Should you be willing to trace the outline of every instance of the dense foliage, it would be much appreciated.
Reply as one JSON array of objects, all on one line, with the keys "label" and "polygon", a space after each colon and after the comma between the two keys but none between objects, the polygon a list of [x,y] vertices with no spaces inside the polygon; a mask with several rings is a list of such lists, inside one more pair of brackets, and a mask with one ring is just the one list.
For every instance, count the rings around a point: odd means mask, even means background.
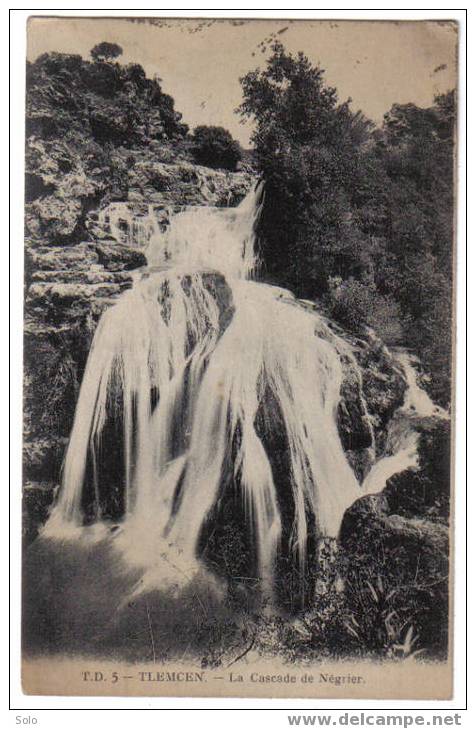
[{"label": "dense foliage", "polygon": [[237,164],[240,160],[242,156],[240,146],[236,140],[234,140],[230,133],[222,127],[201,125],[196,127],[193,134],[193,145],[192,150],[196,161],[200,164],[214,168],[220,168],[232,171],[236,170]]},{"label": "dense foliage", "polygon": [[369,323],[390,344],[400,343],[415,350],[432,376],[432,395],[447,404],[450,394],[453,187],[453,131],[455,112],[454,91],[437,98],[433,107],[424,110],[412,104],[396,105],[386,114],[382,128],[377,130],[361,112],[352,112],[349,101],[339,103],[336,89],[325,84],[323,69],[314,67],[302,53],[292,56],[277,42],[264,70],[251,71],[241,79],[244,99],[239,111],[256,122],[253,140],[258,168],[266,183],[266,198],[259,231],[264,275],[305,298],[320,299],[328,308],[331,315],[354,329]]},{"label": "dense foliage", "polygon": [[[84,60],[81,56],[56,53],[44,53],[33,63],[27,63],[27,114],[28,124],[27,135],[34,133],[44,138],[58,137],[62,134],[71,136],[80,130],[81,136],[90,135],[98,145],[133,147],[154,139],[181,138],[187,133],[187,126],[181,123],[181,114],[175,110],[173,98],[162,91],[159,78],[147,78],[144,69],[138,64],[123,65],[110,60],[122,52],[118,45],[101,43],[90,51],[94,61]],[[53,104],[55,113],[50,113]]]},{"label": "dense foliage", "polygon": [[102,61],[100,60],[108,61],[116,58],[122,55],[123,50],[118,44],[114,43],[105,42],[101,42],[92,48],[90,52],[91,57],[96,61]]}]

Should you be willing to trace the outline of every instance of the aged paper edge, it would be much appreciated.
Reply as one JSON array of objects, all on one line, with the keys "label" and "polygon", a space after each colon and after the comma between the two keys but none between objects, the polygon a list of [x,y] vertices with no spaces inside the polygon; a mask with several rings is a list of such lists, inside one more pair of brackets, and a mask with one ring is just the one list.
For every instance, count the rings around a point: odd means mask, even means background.
[{"label": "aged paper edge", "polygon": [[[410,660],[396,664],[389,661],[378,663],[345,661],[302,666],[258,662],[213,670],[172,663],[161,664],[157,663],[131,664],[88,658],[81,659],[63,658],[25,659],[22,664],[22,689],[28,695],[201,697],[284,698],[426,699],[447,700],[453,696],[452,662],[417,662]],[[274,677],[274,680],[259,680],[259,677]]]}]

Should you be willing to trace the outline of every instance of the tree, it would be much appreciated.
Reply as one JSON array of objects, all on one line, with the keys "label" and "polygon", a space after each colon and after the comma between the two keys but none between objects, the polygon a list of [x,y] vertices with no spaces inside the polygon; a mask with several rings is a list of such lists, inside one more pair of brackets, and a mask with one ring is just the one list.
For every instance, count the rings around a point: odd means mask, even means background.
[{"label": "tree", "polygon": [[453,246],[453,187],[455,102],[454,91],[436,97],[432,107],[423,109],[412,104],[396,105],[385,115],[381,138],[377,150],[381,160],[387,187],[387,231],[386,235],[387,263],[385,270],[378,266],[399,305],[405,320],[405,340],[407,345],[414,348],[428,372],[432,375],[432,394],[441,404],[448,405],[451,388],[451,361]]},{"label": "tree", "polygon": [[200,164],[214,168],[221,168],[234,171],[242,155],[239,143],[234,139],[230,133],[222,127],[201,125],[196,127],[193,134],[193,144],[192,151],[197,162]]},{"label": "tree", "polygon": [[98,44],[91,49],[90,54],[94,61],[101,62],[110,61],[122,55],[123,51],[122,47],[115,43],[110,43],[105,41]]},{"label": "tree", "polygon": [[376,130],[362,113],[351,111],[350,100],[339,104],[336,89],[325,84],[323,69],[313,66],[304,54],[290,55],[280,43],[275,43],[265,69],[248,72],[241,80],[243,91],[242,115],[255,121],[253,138],[257,163],[266,185],[265,203],[258,231],[265,278],[292,289],[298,296],[321,300],[331,313],[351,329],[372,325],[390,345],[399,342],[414,349],[432,377],[432,396],[446,406],[450,396],[452,253],[453,223],[453,147],[456,100],[452,91],[437,97],[431,108],[423,109],[413,104],[395,104],[385,116],[383,126]]},{"label": "tree", "polygon": [[287,53],[281,43],[275,42],[265,70],[251,71],[241,79],[244,99],[240,109],[243,116],[254,119],[256,127],[253,137],[259,169],[266,182],[266,197],[259,230],[264,268],[268,277],[290,287],[299,295],[315,298],[327,290],[329,276],[349,277],[361,274],[365,266],[365,241],[358,227],[353,224],[352,194],[360,179],[362,149],[368,140],[372,125],[362,114],[351,112],[349,101],[339,104],[336,89],[325,84],[323,69],[313,66],[302,52],[295,56]]}]

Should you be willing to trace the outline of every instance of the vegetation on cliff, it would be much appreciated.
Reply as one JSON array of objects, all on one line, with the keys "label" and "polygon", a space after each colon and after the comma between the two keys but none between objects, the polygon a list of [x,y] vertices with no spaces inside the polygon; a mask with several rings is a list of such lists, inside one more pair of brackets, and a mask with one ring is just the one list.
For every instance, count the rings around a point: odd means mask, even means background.
[{"label": "vegetation on cliff", "polygon": [[133,147],[154,139],[183,138],[189,129],[181,121],[181,114],[175,110],[173,98],[163,92],[159,78],[149,79],[139,64],[124,65],[113,61],[109,51],[98,46],[93,49],[94,57],[92,61],[84,60],[81,56],[56,53],[43,54],[33,63],[27,63],[27,111],[28,125],[27,134],[35,131],[44,138],[58,137],[62,133],[72,135],[79,130],[82,137],[89,137],[100,145]]},{"label": "vegetation on cliff", "polygon": [[308,299],[324,298],[333,316],[352,328],[370,323],[389,344],[401,343],[414,349],[431,375],[431,394],[446,405],[450,399],[452,254],[453,226],[453,140],[455,117],[455,92],[436,97],[433,107],[424,110],[412,104],[394,105],[378,130],[361,112],[351,111],[350,100],[340,103],[336,89],[326,84],[323,69],[313,66],[302,53],[292,56],[277,42],[265,69],[251,71],[241,79],[244,97],[240,112],[256,122],[253,138],[258,169],[265,180],[267,192],[260,229],[264,275]]},{"label": "vegetation on cliff", "polygon": [[242,156],[242,152],[239,144],[233,138],[229,132],[222,127],[201,125],[194,129],[192,150],[195,158],[198,163],[215,168],[222,168],[234,171]]}]

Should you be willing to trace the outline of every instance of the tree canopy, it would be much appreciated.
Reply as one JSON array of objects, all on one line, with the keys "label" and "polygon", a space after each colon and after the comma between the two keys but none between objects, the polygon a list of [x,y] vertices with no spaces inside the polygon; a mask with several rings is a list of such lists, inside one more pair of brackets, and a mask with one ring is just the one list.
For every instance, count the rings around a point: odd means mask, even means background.
[{"label": "tree canopy", "polygon": [[195,158],[198,163],[214,168],[221,168],[234,171],[242,156],[240,145],[232,136],[229,131],[219,126],[210,126],[202,125],[195,127],[193,135],[193,145],[192,150]]},{"label": "tree canopy", "polygon": [[324,70],[311,64],[304,54],[290,55],[279,41],[275,43],[265,69],[250,71],[241,80],[243,91],[242,115],[255,121],[255,130],[252,137],[258,169],[266,183],[266,196],[259,231],[264,276],[273,282],[290,287],[298,296],[319,300],[329,313],[352,328],[371,324],[389,344],[402,344],[415,350],[432,376],[433,395],[443,402],[448,402],[450,391],[451,313],[453,218],[453,141],[455,113],[454,91],[437,97],[433,106],[425,110],[413,104],[394,104],[379,129],[359,111],[353,111],[350,99],[340,103],[336,89],[326,84]]},{"label": "tree canopy", "polygon": [[91,57],[96,61],[108,61],[116,58],[122,55],[123,51],[122,47],[115,43],[103,41],[92,48],[90,52]]}]

